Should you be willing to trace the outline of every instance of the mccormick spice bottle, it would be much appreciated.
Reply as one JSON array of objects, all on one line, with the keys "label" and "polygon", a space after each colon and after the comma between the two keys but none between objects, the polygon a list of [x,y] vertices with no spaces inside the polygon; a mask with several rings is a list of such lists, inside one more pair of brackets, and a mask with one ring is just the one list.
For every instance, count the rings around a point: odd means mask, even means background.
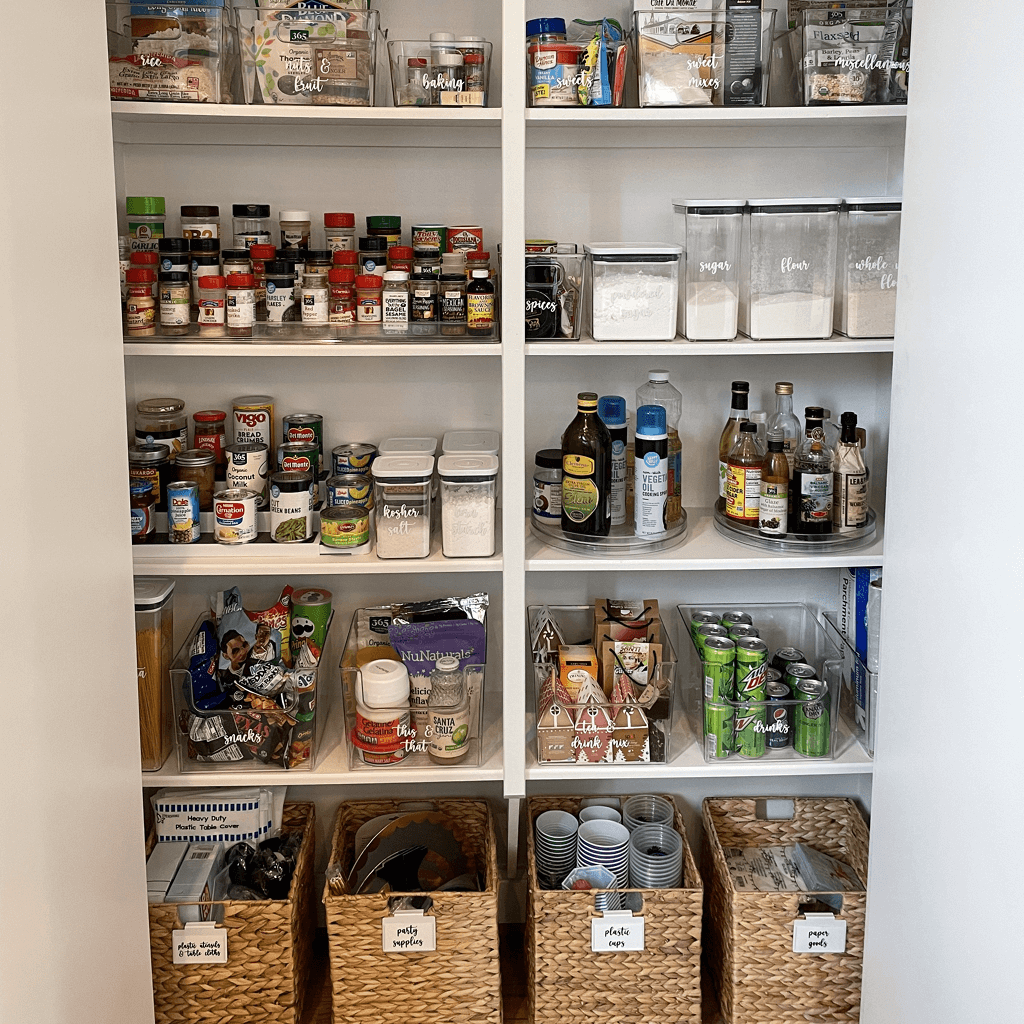
[{"label": "mccormick spice bottle", "polygon": [[328,272],[329,284],[329,324],[339,326],[350,326],[356,322],[355,270],[350,267],[334,267]]},{"label": "mccormick spice bottle", "polygon": [[128,295],[126,303],[126,333],[130,338],[152,336],[156,334],[155,317],[156,304],[152,292],[153,281],[156,275],[149,269],[131,268],[126,273],[126,280],[128,287]]}]

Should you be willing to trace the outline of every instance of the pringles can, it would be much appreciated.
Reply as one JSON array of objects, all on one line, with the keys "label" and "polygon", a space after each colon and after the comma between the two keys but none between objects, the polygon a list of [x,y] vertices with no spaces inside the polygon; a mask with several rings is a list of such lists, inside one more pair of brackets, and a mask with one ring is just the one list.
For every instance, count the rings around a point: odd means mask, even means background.
[{"label": "pringles can", "polygon": [[308,588],[293,592],[290,642],[293,658],[295,658],[304,642],[309,641],[319,652],[323,649],[332,612],[332,592],[322,588]]}]

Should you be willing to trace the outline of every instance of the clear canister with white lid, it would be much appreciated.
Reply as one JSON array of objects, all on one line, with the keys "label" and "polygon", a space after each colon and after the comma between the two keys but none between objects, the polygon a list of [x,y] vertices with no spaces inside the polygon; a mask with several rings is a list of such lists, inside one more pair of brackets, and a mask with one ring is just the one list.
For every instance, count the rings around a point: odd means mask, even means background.
[{"label": "clear canister with white lid", "polygon": [[738,329],[740,261],[745,200],[692,200],[674,199],[676,240],[684,249],[678,305],[678,320],[681,331],[689,341],[734,340]]},{"label": "clear canister with white lid", "polygon": [[434,466],[433,455],[379,455],[372,464],[376,529],[376,557],[383,559],[406,558],[426,558],[430,553],[431,511],[431,484]]},{"label": "clear canister with white lid", "polygon": [[679,271],[682,247],[675,244],[630,244],[601,242],[584,245],[591,267],[591,322],[593,338],[598,341],[611,340],[634,341],[670,341],[676,337]]},{"label": "clear canister with white lid", "polygon": [[835,329],[848,337],[892,337],[895,332],[895,321],[900,229],[902,201],[900,197],[846,198],[840,214],[839,251],[837,259],[837,287],[834,322]]},{"label": "clear canister with white lid", "polygon": [[438,461],[442,533],[442,552],[445,557],[488,557],[494,554],[495,536],[496,479],[499,466],[499,459],[493,455],[443,455]]},{"label": "clear canister with white lid", "polygon": [[441,448],[443,455],[498,455],[500,440],[499,432],[492,430],[454,430],[446,432],[443,436]]},{"label": "clear canister with white lid", "polygon": [[840,200],[836,198],[750,199],[746,216],[743,255],[746,271],[741,277],[741,330],[753,339],[828,339],[832,333]]}]

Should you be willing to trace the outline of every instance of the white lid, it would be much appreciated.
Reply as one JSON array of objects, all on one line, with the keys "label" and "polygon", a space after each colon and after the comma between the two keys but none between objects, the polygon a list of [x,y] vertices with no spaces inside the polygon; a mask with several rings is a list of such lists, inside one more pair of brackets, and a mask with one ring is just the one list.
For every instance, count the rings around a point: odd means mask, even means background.
[{"label": "white lid", "polygon": [[442,440],[442,451],[444,455],[461,454],[481,454],[498,455],[500,436],[497,431],[489,430],[452,430],[445,433]]},{"label": "white lid", "polygon": [[491,477],[497,474],[499,466],[499,459],[493,455],[442,455],[438,461],[439,474],[442,479],[486,476]]},{"label": "white lid", "polygon": [[386,271],[383,276],[383,281],[388,281],[401,282],[408,281],[409,277],[408,272],[402,271]]},{"label": "white lid", "polygon": [[430,34],[429,38],[431,43],[446,42],[454,42],[455,38],[454,33],[444,32],[435,32]]},{"label": "white lid", "polygon": [[279,214],[279,221],[308,221],[312,219],[309,211],[297,210],[282,210]]},{"label": "white lid", "polygon": [[421,455],[393,455],[379,457],[373,461],[371,469],[374,479],[383,479],[404,478],[421,480],[426,481],[433,473],[434,460],[433,456]]},{"label": "white lid", "polygon": [[477,35],[463,35],[456,37],[456,42],[462,43],[467,42],[486,42],[485,37]]},{"label": "white lid", "polygon": [[436,62],[441,66],[448,66],[450,67],[461,66],[464,62],[462,53],[443,51],[437,55]]},{"label": "white lid", "polygon": [[673,199],[672,202],[677,212],[682,208],[701,208],[736,207],[743,208],[746,204],[746,200],[730,199]]},{"label": "white lid", "polygon": [[602,242],[598,243],[587,243],[584,247],[587,253],[599,256],[634,255],[638,256],[649,255],[672,257],[681,255],[683,251],[681,245],[660,243],[642,244],[632,244],[616,242]]},{"label": "white lid", "polygon": [[747,204],[751,207],[769,207],[813,205],[811,206],[832,205],[839,206],[841,199],[833,197],[804,197],[800,198],[749,199]]},{"label": "white lid", "polygon": [[408,703],[410,692],[410,683],[407,669],[403,662],[390,659],[377,659],[366,663],[360,670],[362,689],[360,703],[372,707],[398,707]]},{"label": "white lid", "polygon": [[656,369],[648,371],[648,382],[665,382],[669,381],[670,371],[659,369]]},{"label": "white lid", "polygon": [[437,449],[437,437],[392,437],[381,442],[378,452],[379,456],[392,455],[416,454],[433,456]]},{"label": "white lid", "polygon": [[172,593],[176,582],[172,579],[157,577],[135,577],[134,582],[134,598],[136,610],[153,610],[164,602]]},{"label": "white lid", "polygon": [[874,205],[885,205],[902,204],[902,195],[886,197],[882,196],[870,197],[861,197],[845,198],[844,202],[849,206]]},{"label": "white lid", "polygon": [[490,274],[488,270],[484,269],[474,269],[471,276],[475,279],[489,278]]}]

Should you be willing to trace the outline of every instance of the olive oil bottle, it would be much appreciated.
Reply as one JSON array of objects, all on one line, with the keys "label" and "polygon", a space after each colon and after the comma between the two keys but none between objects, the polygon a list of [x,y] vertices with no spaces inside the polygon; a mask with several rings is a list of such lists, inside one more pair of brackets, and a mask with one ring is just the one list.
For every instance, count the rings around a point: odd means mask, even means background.
[{"label": "olive oil bottle", "polygon": [[597,414],[598,396],[594,393],[579,393],[577,415],[564,432],[562,439],[562,495],[561,528],[568,533],[593,536],[607,536],[611,528],[610,498],[612,483],[612,442],[610,432]]}]

